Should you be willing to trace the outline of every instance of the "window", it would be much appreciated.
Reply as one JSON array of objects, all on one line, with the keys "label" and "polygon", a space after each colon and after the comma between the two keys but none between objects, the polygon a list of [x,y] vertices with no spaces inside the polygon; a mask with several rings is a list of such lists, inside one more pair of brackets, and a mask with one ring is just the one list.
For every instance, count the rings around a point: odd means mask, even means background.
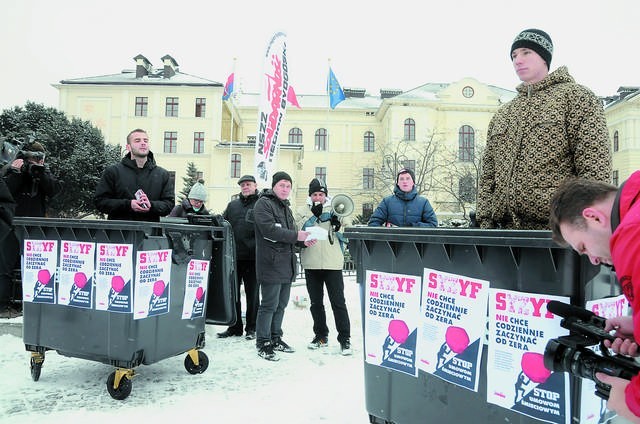
[{"label": "window", "polygon": [[204,118],[205,117],[206,107],[206,98],[196,98],[195,109],[195,117],[200,117]]},{"label": "window", "polygon": [[327,179],[327,168],[325,167],[316,167],[315,170],[315,178],[316,178],[322,181],[326,184]]},{"label": "window", "polygon": [[364,133],[364,152],[374,152],[375,150],[375,137],[373,132],[369,131],[368,131]]},{"label": "window", "polygon": [[415,121],[411,118],[407,118],[404,122],[404,140],[407,141],[415,141]]},{"label": "window", "polygon": [[327,150],[327,130],[323,128],[321,128],[316,131],[315,136],[315,140],[314,149],[319,151],[323,151]]},{"label": "window", "polygon": [[232,154],[231,156],[230,171],[230,177],[233,178],[240,178],[241,168],[241,155],[239,154]]},{"label": "window", "polygon": [[475,133],[472,127],[468,125],[463,125],[459,131],[459,150],[458,157],[460,161],[466,162],[470,162],[474,161],[474,145]]},{"label": "window", "polygon": [[619,135],[617,129],[614,133],[613,140],[613,151],[616,152],[619,150]]},{"label": "window", "polygon": [[135,100],[135,116],[143,116],[141,117],[147,116],[148,106],[148,97],[136,97]]},{"label": "window", "polygon": [[200,153],[204,153],[204,132],[194,132],[194,136],[193,153],[200,154]]},{"label": "window", "polygon": [[462,90],[462,93],[465,98],[469,98],[473,97],[474,93],[474,89],[473,88],[469,86],[465,86]]},{"label": "window", "polygon": [[458,193],[460,200],[466,203],[474,203],[476,200],[476,190],[474,178],[471,174],[467,174],[459,179],[459,188]]},{"label": "window", "polygon": [[374,189],[374,168],[364,168],[363,171],[363,189]]},{"label": "window", "polygon": [[413,171],[415,174],[416,166],[416,161],[414,160],[410,160],[406,159],[408,160],[403,160],[401,163],[403,168],[409,169]]},{"label": "window", "polygon": [[619,182],[619,175],[618,170],[613,170],[612,173],[612,184],[616,186],[618,186]]},{"label": "window", "polygon": [[176,153],[177,151],[177,132],[173,131],[165,131],[164,134],[164,153]]},{"label": "window", "polygon": [[196,180],[204,180],[204,172],[202,171],[196,171]]},{"label": "window", "polygon": [[176,97],[167,97],[166,99],[165,116],[168,117],[177,117],[178,115],[178,98]]},{"label": "window", "polygon": [[303,140],[302,139],[302,131],[298,128],[292,128],[289,132],[288,139],[288,143],[293,144],[302,144]]},{"label": "window", "polygon": [[362,214],[364,222],[363,223],[367,223],[369,219],[373,213],[373,204],[371,203],[363,203],[362,208]]}]

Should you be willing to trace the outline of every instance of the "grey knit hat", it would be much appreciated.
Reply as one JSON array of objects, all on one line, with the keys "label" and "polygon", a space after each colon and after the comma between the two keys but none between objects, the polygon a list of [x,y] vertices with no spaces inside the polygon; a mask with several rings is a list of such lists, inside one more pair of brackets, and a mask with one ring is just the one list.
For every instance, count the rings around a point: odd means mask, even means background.
[{"label": "grey knit hat", "polygon": [[553,53],[553,43],[549,35],[544,31],[537,29],[526,29],[519,33],[513,41],[509,54],[510,59],[514,50],[518,48],[528,48],[534,51],[544,59],[549,69]]},{"label": "grey knit hat", "polygon": [[204,203],[207,199],[207,191],[203,184],[201,179],[200,181],[194,184],[189,192],[188,197],[189,199],[200,200]]}]

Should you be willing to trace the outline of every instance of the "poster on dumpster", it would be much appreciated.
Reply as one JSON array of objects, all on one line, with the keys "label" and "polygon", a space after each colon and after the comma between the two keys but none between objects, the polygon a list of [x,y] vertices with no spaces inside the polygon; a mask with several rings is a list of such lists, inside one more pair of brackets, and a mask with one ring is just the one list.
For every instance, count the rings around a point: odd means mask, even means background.
[{"label": "poster on dumpster", "polygon": [[133,270],[133,244],[105,243],[96,243],[96,268],[95,277],[96,283],[95,287],[96,309],[121,313],[133,313],[133,292],[132,288]]},{"label": "poster on dumpster", "polygon": [[192,259],[188,264],[185,285],[185,291],[183,304],[182,319],[191,319],[203,317],[205,308],[206,298],[206,290],[208,286],[208,281],[210,262],[205,260],[200,260]]},{"label": "poster on dumpster", "polygon": [[[608,422],[611,419],[616,416],[615,412],[606,409],[607,401],[595,395],[596,389],[595,382],[589,379],[581,379],[580,410],[580,423],[591,423],[595,424]],[[629,313],[629,303],[623,294],[619,296],[587,301],[584,308],[604,318],[611,318],[619,316],[627,316]],[[590,347],[597,355],[602,356],[599,345],[595,345]]]},{"label": "poster on dumpster", "polygon": [[488,291],[490,285],[488,281],[426,268],[424,272],[421,300],[419,334],[416,352],[417,360],[417,367],[446,381],[476,392],[478,389],[482,351],[486,332]]},{"label": "poster on dumpster", "polygon": [[24,253],[22,263],[22,281],[23,301],[27,302],[55,304],[56,298],[55,275],[58,263],[58,240],[31,240],[25,239],[23,249]]},{"label": "poster on dumpster", "polygon": [[170,282],[172,249],[163,249],[165,250],[143,251],[137,252],[136,268],[134,307],[134,319],[140,319],[165,314],[169,312],[170,299]]},{"label": "poster on dumpster", "polygon": [[560,326],[561,318],[548,311],[545,305],[552,300],[569,303],[568,297],[529,293],[500,289],[489,289],[489,335],[487,365],[487,401],[505,408],[542,421],[560,424],[569,424],[571,420],[570,411],[569,382],[569,373],[551,372],[544,365],[544,352],[549,339],[565,335],[569,332]]},{"label": "poster on dumpster", "polygon": [[365,354],[366,362],[405,373],[417,377],[417,368],[415,362],[415,356],[417,327],[419,319],[419,305],[421,285],[421,276],[409,275],[366,270],[365,283]]},{"label": "poster on dumpster", "polygon": [[62,240],[60,243],[60,266],[58,278],[59,283],[58,290],[58,304],[84,308],[92,308],[93,304],[93,280],[95,253],[95,243],[91,242],[70,241]]}]

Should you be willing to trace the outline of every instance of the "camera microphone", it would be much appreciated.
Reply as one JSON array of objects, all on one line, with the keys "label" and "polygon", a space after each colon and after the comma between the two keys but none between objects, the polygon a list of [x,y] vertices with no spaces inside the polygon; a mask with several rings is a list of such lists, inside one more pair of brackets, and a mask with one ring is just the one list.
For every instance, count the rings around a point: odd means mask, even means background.
[{"label": "camera microphone", "polygon": [[582,321],[589,322],[604,328],[606,319],[601,317],[586,309],[568,304],[558,301],[552,300],[547,305],[547,310],[558,316],[565,318],[576,318]]}]

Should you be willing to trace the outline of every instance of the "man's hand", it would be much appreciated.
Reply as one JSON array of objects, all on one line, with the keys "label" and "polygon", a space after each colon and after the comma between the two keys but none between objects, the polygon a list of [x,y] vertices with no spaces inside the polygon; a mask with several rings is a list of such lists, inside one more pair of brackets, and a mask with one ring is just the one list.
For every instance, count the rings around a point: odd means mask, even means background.
[{"label": "man's hand", "polygon": [[341,223],[339,217],[333,214],[331,216],[331,225],[332,225],[335,232],[339,231],[341,227]]},{"label": "man's hand", "polygon": [[311,210],[312,214],[318,218],[319,218],[322,213],[323,209],[323,205],[321,203],[317,202],[312,205]]},{"label": "man's hand", "polygon": [[640,354],[638,346],[633,336],[633,320],[631,316],[622,316],[622,317],[607,318],[604,330],[608,332],[615,329],[614,335],[616,339],[613,343],[608,340],[604,341],[605,346],[611,349],[616,353],[634,357]]},{"label": "man's hand", "polygon": [[299,230],[301,231],[298,231],[297,240],[298,241],[305,241],[306,239],[310,234],[310,233],[311,232]]},{"label": "man's hand", "polygon": [[24,163],[24,160],[22,159],[16,159],[11,163],[11,167],[15,170],[20,171]]},{"label": "man's hand", "polygon": [[625,418],[633,423],[640,423],[640,417],[636,416],[633,412],[631,412],[626,404],[625,395],[625,390],[630,382],[629,380],[611,376],[603,373],[597,372],[595,376],[600,381],[611,386],[610,394],[607,403],[607,408],[612,411],[614,411],[620,416]]},{"label": "man's hand", "polygon": [[305,247],[310,247],[316,244],[318,240],[316,239],[313,239],[305,241],[304,242]]},{"label": "man's hand", "polygon": [[142,212],[144,213],[149,212],[150,208],[142,201],[137,200],[132,198],[131,203],[131,209],[135,212]]}]

